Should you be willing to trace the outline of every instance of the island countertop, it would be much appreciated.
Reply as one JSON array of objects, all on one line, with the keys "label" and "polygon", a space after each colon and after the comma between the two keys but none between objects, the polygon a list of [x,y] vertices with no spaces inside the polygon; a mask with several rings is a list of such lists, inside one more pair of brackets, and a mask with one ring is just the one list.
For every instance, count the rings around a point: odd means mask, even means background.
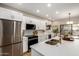
[{"label": "island countertop", "polygon": [[[46,44],[45,42],[50,40],[52,39],[49,39],[45,41],[34,45],[30,47],[32,48],[30,49],[33,49],[39,53],[44,56],[79,56],[79,40],[77,39],[76,39],[73,41],[64,41],[63,39],[61,44],[53,45]],[[54,38],[53,37],[53,39],[54,39]]]}]

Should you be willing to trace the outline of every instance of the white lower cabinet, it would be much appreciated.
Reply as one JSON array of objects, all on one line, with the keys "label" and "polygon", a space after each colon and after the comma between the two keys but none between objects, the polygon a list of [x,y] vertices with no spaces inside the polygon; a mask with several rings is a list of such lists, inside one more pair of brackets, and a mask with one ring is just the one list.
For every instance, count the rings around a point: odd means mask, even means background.
[{"label": "white lower cabinet", "polygon": [[28,37],[23,37],[23,53],[28,51]]},{"label": "white lower cabinet", "polygon": [[32,48],[31,47],[31,52],[32,54],[30,55],[35,56],[45,56],[43,55]]}]

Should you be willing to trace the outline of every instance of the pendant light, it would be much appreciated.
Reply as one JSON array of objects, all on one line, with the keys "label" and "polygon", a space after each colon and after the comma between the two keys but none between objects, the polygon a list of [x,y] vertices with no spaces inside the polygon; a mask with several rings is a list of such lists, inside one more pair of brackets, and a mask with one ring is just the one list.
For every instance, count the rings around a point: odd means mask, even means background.
[{"label": "pendant light", "polygon": [[68,13],[69,17],[69,22],[68,20],[67,24],[73,24],[73,21],[70,20],[71,13]]}]

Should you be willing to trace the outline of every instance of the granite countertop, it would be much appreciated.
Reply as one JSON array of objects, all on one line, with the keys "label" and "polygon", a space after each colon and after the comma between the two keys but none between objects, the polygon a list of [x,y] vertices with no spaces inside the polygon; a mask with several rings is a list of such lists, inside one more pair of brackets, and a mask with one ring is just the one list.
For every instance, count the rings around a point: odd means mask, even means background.
[{"label": "granite countertop", "polygon": [[[73,42],[71,41],[66,41],[62,40],[62,44],[52,45],[47,44],[44,42],[51,40],[50,38],[49,40],[47,40],[45,41],[31,46],[31,48],[35,50],[41,54],[45,56],[79,56],[79,40],[77,39],[76,38]],[[57,38],[52,38],[55,39]]]}]

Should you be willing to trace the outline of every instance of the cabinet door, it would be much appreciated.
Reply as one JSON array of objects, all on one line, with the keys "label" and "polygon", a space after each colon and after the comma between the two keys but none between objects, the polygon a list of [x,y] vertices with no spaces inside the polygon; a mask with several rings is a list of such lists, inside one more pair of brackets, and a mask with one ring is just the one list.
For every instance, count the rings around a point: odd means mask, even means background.
[{"label": "cabinet door", "polygon": [[28,37],[23,37],[23,53],[28,51]]},{"label": "cabinet door", "polygon": [[15,36],[14,43],[20,42],[21,40],[21,22],[20,21],[16,21],[15,24]]}]

